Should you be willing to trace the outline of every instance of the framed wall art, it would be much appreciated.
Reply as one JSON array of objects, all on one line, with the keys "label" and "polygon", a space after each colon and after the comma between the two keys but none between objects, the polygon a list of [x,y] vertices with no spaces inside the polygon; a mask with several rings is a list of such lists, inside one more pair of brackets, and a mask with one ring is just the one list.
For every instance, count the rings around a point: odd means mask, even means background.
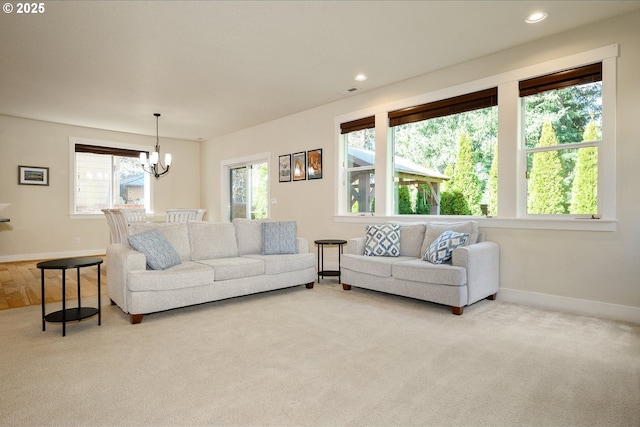
[{"label": "framed wall art", "polygon": [[279,156],[279,182],[287,182],[291,181],[291,155],[289,154]]},{"label": "framed wall art", "polygon": [[295,153],[292,156],[293,178],[293,181],[300,181],[306,179],[306,152],[301,152]]},{"label": "framed wall art", "polygon": [[38,185],[49,186],[49,167],[45,167],[23,166],[18,166],[19,172],[19,184],[24,185]]},{"label": "framed wall art", "polygon": [[313,150],[309,150],[307,153],[307,175],[309,180],[314,179],[321,179],[323,170],[322,169],[322,149],[317,149]]}]

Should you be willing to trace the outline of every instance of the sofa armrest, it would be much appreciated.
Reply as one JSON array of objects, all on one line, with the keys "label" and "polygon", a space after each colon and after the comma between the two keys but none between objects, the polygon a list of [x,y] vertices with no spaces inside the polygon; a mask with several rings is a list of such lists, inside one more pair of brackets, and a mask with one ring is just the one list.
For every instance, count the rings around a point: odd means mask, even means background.
[{"label": "sofa armrest", "polygon": [[297,252],[298,254],[307,253],[309,252],[309,244],[307,239],[299,237],[296,237],[297,248]]},{"label": "sofa armrest", "polygon": [[129,271],[146,270],[146,258],[144,254],[134,250],[127,245],[120,243],[116,243],[107,246],[107,278],[108,282],[107,291],[109,298],[121,308],[124,312],[128,313],[128,301],[126,296],[127,284],[127,275]]},{"label": "sofa armrest", "polygon": [[494,242],[483,242],[457,248],[453,251],[452,258],[452,265],[466,268],[467,273],[468,305],[485,298],[498,292],[499,286],[499,246]]},{"label": "sofa armrest", "polygon": [[365,250],[366,238],[364,237],[358,237],[354,238],[348,239],[347,244],[347,253],[354,255],[364,255]]}]

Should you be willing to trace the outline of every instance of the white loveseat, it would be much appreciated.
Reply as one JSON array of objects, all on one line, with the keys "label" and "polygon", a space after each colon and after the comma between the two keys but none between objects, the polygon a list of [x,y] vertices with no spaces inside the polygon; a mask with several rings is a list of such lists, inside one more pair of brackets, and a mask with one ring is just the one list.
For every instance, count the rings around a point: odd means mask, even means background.
[{"label": "white loveseat", "polygon": [[[399,246],[397,256],[378,256],[364,255],[368,237],[359,237],[348,240],[347,253],[342,256],[341,269],[343,289],[350,290],[352,286],[408,297],[450,306],[453,314],[462,315],[464,307],[486,298],[495,300],[499,285],[499,248],[496,243],[484,241],[484,234],[479,232],[477,222],[473,221],[446,223],[439,222],[399,224]],[[435,240],[448,230],[468,234],[466,243],[450,252],[452,257],[450,261],[443,263],[434,263],[423,260],[424,253]]]},{"label": "white loveseat", "polygon": [[[107,249],[107,260],[108,294],[112,304],[117,305],[130,316],[131,323],[140,323],[144,314],[305,284],[307,288],[313,288],[315,275],[315,257],[309,250],[308,241],[288,232],[278,233],[277,225],[293,225],[295,231],[295,223],[278,223],[274,221],[248,220],[235,220],[232,222],[144,223],[134,223],[129,226],[129,233],[138,244],[148,236],[157,238],[157,231],[161,232],[161,242],[147,240],[148,245],[143,250],[149,254],[149,260],[146,254],[133,249],[127,242],[111,244]],[[164,269],[150,269],[151,258],[162,261],[179,256],[177,264]],[[263,226],[266,222],[270,224],[266,235],[270,240],[263,245]],[[149,253],[163,248],[170,252],[168,258],[165,253]]]}]

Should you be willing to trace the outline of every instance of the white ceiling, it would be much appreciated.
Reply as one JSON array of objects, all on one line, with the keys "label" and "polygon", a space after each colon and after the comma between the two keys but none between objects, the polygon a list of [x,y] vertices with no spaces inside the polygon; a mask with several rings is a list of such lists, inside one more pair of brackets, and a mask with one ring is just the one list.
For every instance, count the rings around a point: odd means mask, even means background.
[{"label": "white ceiling", "polygon": [[[356,86],[361,93],[428,72],[640,8],[640,1],[46,1],[44,14],[1,13],[0,18],[0,114],[140,134],[155,135],[155,112],[161,113],[160,136],[196,140],[207,139],[352,96],[341,92]],[[545,10],[550,16],[540,24],[525,24],[525,16],[536,10]],[[362,71],[370,77],[364,82],[354,82],[353,77]]]}]

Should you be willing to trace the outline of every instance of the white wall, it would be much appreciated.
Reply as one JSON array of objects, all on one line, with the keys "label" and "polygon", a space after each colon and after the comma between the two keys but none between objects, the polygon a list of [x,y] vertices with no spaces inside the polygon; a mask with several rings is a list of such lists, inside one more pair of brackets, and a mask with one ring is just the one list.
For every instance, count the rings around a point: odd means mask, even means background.
[{"label": "white wall", "polygon": [[[212,215],[211,219],[220,220],[220,161],[266,151],[271,151],[271,199],[277,199],[277,204],[271,206],[271,217],[280,220],[297,219],[299,234],[311,240],[323,238],[346,238],[363,235],[364,224],[337,222],[334,218],[336,153],[334,117],[346,114],[566,56],[613,44],[619,44],[617,118],[617,227],[613,232],[539,230],[494,228],[484,220],[483,226],[489,240],[499,242],[501,249],[501,294],[503,299],[541,304],[583,312],[640,321],[640,222],[637,218],[640,190],[638,127],[640,88],[639,76],[640,64],[640,12],[627,15],[498,53],[392,85],[379,90],[348,97],[341,101],[205,142],[202,148],[202,203]],[[310,181],[279,183],[277,175],[278,155],[323,148],[324,179]]]},{"label": "white wall", "polygon": [[[72,218],[69,213],[69,137],[75,137],[148,146],[152,149],[155,144],[155,137],[114,132],[10,117],[0,116],[0,203],[11,203],[0,215],[11,219],[10,223],[0,223],[0,261],[8,261],[92,254],[104,254],[109,241],[109,234],[104,214],[91,219]],[[172,170],[153,184],[152,209],[161,217],[167,207],[200,207],[200,143],[192,141],[161,139],[162,152],[171,152],[173,156]],[[49,167],[49,186],[18,185],[18,165]]]}]

